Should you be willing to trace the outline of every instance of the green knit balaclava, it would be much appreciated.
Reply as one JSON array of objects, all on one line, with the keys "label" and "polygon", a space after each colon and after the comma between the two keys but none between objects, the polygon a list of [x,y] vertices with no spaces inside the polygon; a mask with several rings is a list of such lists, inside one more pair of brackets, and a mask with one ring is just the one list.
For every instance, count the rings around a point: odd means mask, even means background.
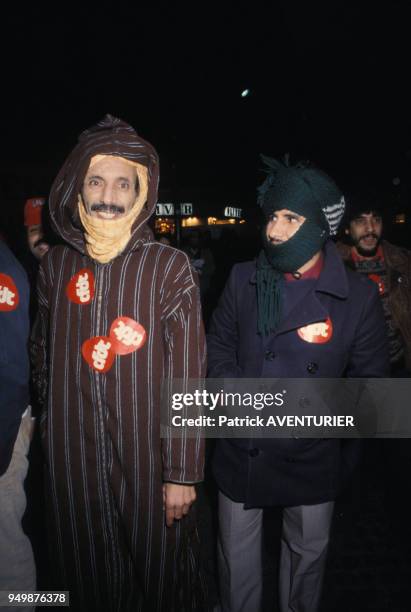
[{"label": "green knit balaclava", "polygon": [[258,332],[264,335],[276,330],[281,317],[281,303],[283,276],[285,272],[294,273],[320,251],[328,238],[336,233],[345,209],[344,197],[335,182],[322,171],[306,162],[291,166],[274,159],[261,156],[267,167],[267,177],[258,190],[258,202],[262,209],[267,222],[275,211],[287,209],[302,216],[306,219],[297,232],[287,241],[279,245],[274,245],[267,239],[265,226],[263,232],[263,240],[264,246],[257,261]]}]

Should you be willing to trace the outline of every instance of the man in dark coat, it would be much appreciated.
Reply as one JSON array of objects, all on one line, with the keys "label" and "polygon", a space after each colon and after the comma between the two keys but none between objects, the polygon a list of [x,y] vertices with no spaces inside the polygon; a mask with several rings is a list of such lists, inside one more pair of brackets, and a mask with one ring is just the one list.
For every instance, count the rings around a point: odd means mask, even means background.
[{"label": "man in dark coat", "polygon": [[46,458],[53,568],[56,572],[54,588],[70,591],[71,604],[75,610],[147,611],[162,610],[202,610],[204,596],[203,583],[198,564],[198,544],[193,512],[189,510],[196,497],[194,484],[203,479],[203,445],[199,439],[160,439],[160,394],[162,380],[204,376],[205,356],[199,292],[186,254],[154,241],[146,222],[156,207],[159,170],[157,152],[127,124],[108,115],[103,121],[81,134],[78,143],[62,167],[52,187],[49,202],[52,224],[66,245],[53,247],[41,260],[38,285],[39,313],[33,336],[36,382],[44,401],[42,428]]},{"label": "man in dark coat", "polygon": [[[209,377],[290,378],[379,377],[387,373],[387,344],[382,311],[376,287],[366,279],[346,270],[333,242],[327,239],[336,231],[344,209],[344,198],[335,183],[320,170],[305,164],[290,167],[266,158],[269,167],[267,179],[260,188],[259,200],[266,219],[263,238],[264,247],[256,261],[235,265],[212,320],[208,340]],[[219,559],[223,610],[255,612],[261,609],[262,579],[261,556],[262,530],[262,507],[283,506],[279,596],[281,612],[313,612],[318,609],[334,502],[339,490],[349,456],[345,456],[344,447],[339,439],[269,439],[261,440],[229,439],[218,441],[214,458],[214,472],[219,489]]]},{"label": "man in dark coat", "polygon": [[[28,468],[28,455],[33,429],[33,420],[29,403],[29,362],[28,347],[29,325],[29,284],[24,270],[5,243],[0,238],[0,590],[4,595],[7,591],[34,590],[36,586],[36,574],[32,548],[29,540],[22,527],[22,519],[26,506],[26,497],[24,486]],[[0,608],[7,604],[8,600],[4,596]],[[26,605],[25,611],[33,610],[34,606]]]}]

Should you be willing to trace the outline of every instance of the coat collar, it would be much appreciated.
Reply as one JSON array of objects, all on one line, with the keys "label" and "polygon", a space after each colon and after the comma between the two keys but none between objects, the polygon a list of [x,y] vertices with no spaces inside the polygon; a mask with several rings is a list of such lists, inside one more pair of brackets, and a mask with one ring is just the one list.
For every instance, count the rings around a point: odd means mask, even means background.
[{"label": "coat collar", "polygon": [[335,244],[330,240],[328,240],[325,245],[324,250],[325,257],[324,266],[316,285],[315,291],[330,294],[342,299],[347,299],[349,292],[349,288],[347,274],[342,258],[339,254]]},{"label": "coat collar", "polygon": [[[335,244],[331,241],[327,241],[324,247],[324,265],[320,275],[315,285],[305,296],[288,314],[280,324],[274,336],[269,336],[263,339],[264,345],[268,345],[273,338],[283,333],[309,325],[316,322],[326,320],[329,314],[326,308],[319,298],[318,293],[327,294],[342,299],[347,299],[349,292],[349,288],[347,274],[343,261],[337,251]],[[250,277],[250,282],[256,282],[256,269]]]}]

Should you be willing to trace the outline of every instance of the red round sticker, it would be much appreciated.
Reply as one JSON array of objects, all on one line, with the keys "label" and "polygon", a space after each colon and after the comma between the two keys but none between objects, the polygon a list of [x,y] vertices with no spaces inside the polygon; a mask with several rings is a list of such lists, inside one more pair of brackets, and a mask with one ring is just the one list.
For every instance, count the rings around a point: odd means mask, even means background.
[{"label": "red round sticker", "polygon": [[333,334],[333,326],[330,318],[327,318],[327,320],[318,322],[299,328],[297,332],[300,338],[305,341],[311,343],[316,343],[320,344],[324,343],[329,342]]},{"label": "red round sticker", "polygon": [[378,286],[379,294],[382,295],[385,293],[385,287],[384,283],[379,275],[375,274],[369,274],[368,276],[370,280],[371,280],[377,284]]},{"label": "red round sticker", "polygon": [[109,335],[113,350],[116,354],[123,355],[133,352],[141,348],[146,341],[147,335],[145,329],[141,324],[130,318],[121,316],[114,320],[110,328],[110,333]]},{"label": "red round sticker", "polygon": [[82,344],[82,354],[88,365],[98,372],[105,373],[110,369],[113,363],[115,356],[110,339],[105,336],[99,336],[88,339]]},{"label": "red round sticker", "polygon": [[94,297],[95,285],[93,272],[89,269],[86,268],[81,270],[73,276],[67,285],[66,289],[66,293],[69,300],[77,304],[86,305],[90,303]]},{"label": "red round sticker", "polygon": [[13,280],[9,275],[0,272],[0,311],[6,312],[15,310],[18,306],[19,302],[19,294],[16,286]]}]

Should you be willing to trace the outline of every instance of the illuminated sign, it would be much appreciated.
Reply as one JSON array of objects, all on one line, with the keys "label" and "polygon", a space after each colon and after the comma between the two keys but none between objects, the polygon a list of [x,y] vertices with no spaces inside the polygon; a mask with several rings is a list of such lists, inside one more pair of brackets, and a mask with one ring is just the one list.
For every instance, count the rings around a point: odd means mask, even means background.
[{"label": "illuminated sign", "polygon": [[159,216],[170,216],[174,215],[174,204],[172,203],[163,203],[165,204],[158,203],[156,206],[156,215]]},{"label": "illuminated sign", "polygon": [[191,203],[181,203],[180,206],[180,212],[182,216],[192,216],[193,212],[193,207]]},{"label": "illuminated sign", "polygon": [[[175,213],[175,207],[173,203],[158,203],[156,206],[156,216],[173,216]],[[192,203],[182,203],[179,205],[179,209],[181,216],[192,216],[193,212],[193,207]]]},{"label": "illuminated sign", "polygon": [[236,218],[240,219],[242,214],[242,209],[228,206],[224,210],[224,215],[225,217]]}]

